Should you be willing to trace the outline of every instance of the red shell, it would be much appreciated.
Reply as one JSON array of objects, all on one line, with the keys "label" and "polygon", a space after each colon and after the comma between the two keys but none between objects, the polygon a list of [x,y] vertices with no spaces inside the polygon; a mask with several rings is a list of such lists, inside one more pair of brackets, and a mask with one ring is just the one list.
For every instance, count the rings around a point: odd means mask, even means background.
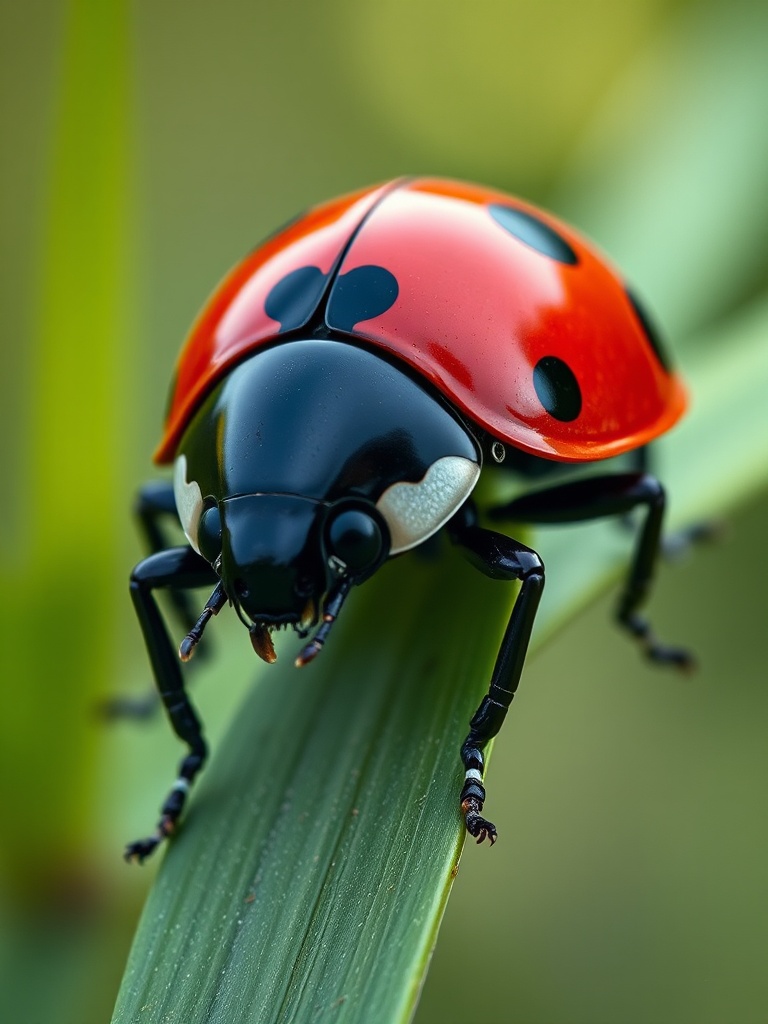
[{"label": "red shell", "polygon": [[[265,311],[274,288],[292,272],[311,269],[326,287],[302,321],[289,324],[292,331],[314,319],[325,302],[326,325],[337,333],[360,337],[414,368],[472,420],[501,441],[545,458],[574,462],[605,458],[643,445],[669,428],[683,414],[687,398],[680,378],[665,367],[619,276],[602,255],[568,226],[530,204],[486,188],[437,179],[401,180],[347,196],[312,210],[250,254],[224,280],[201,313],[180,356],[164,436],[154,458],[160,463],[171,461],[182,433],[203,397],[228,369],[253,350],[281,339],[281,324]],[[564,362],[577,382],[582,401],[577,415],[563,419],[547,413],[534,385],[534,369],[544,357]],[[362,318],[350,323],[335,315],[345,275],[364,266],[396,282],[380,312],[361,303]],[[509,232],[491,213],[491,203],[526,215],[570,250],[573,261],[565,262]]]}]

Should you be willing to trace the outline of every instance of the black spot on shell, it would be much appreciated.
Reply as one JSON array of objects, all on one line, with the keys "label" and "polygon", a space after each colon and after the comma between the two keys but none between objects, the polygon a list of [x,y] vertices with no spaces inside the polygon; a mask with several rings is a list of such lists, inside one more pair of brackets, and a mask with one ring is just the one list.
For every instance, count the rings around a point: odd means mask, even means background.
[{"label": "black spot on shell", "polygon": [[572,370],[564,361],[554,356],[546,356],[539,360],[533,370],[533,381],[536,394],[547,413],[562,422],[569,422],[577,418],[582,409],[582,397],[580,387]]},{"label": "black spot on shell", "polygon": [[358,323],[378,316],[387,311],[396,301],[399,290],[397,280],[391,272],[380,266],[366,265],[354,269],[339,277],[332,288],[326,317],[329,327],[344,331],[351,332]]},{"label": "black spot on shell", "polygon": [[654,323],[632,290],[627,287],[625,291],[630,302],[644,332],[658,360],[667,373],[672,371],[672,363],[661,341],[659,333]]},{"label": "black spot on shell", "polygon": [[511,206],[490,203],[489,208],[491,215],[500,226],[529,247],[561,263],[573,265],[578,264],[578,257],[571,245],[553,228],[534,215]]},{"label": "black spot on shell", "polygon": [[280,323],[281,332],[291,331],[305,325],[313,315],[322,297],[328,278],[318,267],[308,266],[294,270],[281,279],[270,291],[265,301],[265,311],[268,316]]}]

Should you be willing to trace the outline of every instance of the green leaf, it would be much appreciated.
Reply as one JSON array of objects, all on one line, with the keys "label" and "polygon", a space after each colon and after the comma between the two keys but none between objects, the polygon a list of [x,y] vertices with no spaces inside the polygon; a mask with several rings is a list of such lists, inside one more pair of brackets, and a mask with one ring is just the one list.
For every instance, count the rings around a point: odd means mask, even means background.
[{"label": "green leaf", "polygon": [[[180,836],[172,845],[148,903],[118,1005],[115,1021],[139,1020],[143,1006],[153,1021],[342,1020],[407,1020],[415,1001],[457,861],[461,835],[457,798],[461,784],[458,744],[484,687],[512,595],[452,557],[422,564],[404,561],[386,566],[378,578],[353,595],[323,655],[299,674],[284,650],[281,665],[264,672],[200,786]],[[489,606],[489,590],[499,597],[480,618],[468,609]],[[486,653],[477,672],[477,647]]]}]

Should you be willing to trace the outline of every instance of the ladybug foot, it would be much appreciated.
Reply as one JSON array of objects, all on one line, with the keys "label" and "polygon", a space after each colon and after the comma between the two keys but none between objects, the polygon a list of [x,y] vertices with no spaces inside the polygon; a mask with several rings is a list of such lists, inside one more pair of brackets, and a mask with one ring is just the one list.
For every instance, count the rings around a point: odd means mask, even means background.
[{"label": "ladybug foot", "polygon": [[148,691],[144,697],[119,696],[102,701],[97,706],[96,710],[100,718],[110,721],[122,719],[130,719],[138,721],[152,719],[160,707],[160,699],[155,691]]},{"label": "ladybug foot", "polygon": [[688,527],[675,531],[663,537],[661,544],[661,551],[664,558],[669,561],[675,561],[685,556],[689,548],[694,545],[721,542],[726,532],[725,524],[720,520],[705,520],[693,524]]},{"label": "ladybug foot", "polygon": [[687,674],[695,670],[697,666],[696,660],[690,652],[683,648],[667,646],[658,642],[653,634],[647,621],[639,615],[631,614],[623,614],[618,617],[622,625],[631,632],[640,645],[646,657],[655,663],[663,665],[669,665]]},{"label": "ladybug foot", "polygon": [[474,838],[478,844],[482,844],[487,838],[492,846],[498,838],[497,830],[494,824],[485,819],[472,809],[465,812],[465,826],[470,835]]},{"label": "ladybug foot", "polygon": [[124,852],[124,860],[128,863],[134,863],[143,864],[146,859],[153,853],[164,837],[156,834],[150,837],[132,842],[127,845]]},{"label": "ladybug foot", "polygon": [[159,824],[157,831],[151,836],[127,844],[124,853],[124,860],[128,863],[135,863],[142,864],[174,830],[174,822],[164,817]]},{"label": "ladybug foot", "polygon": [[495,825],[478,815],[471,821],[469,815],[466,821],[466,826],[468,833],[474,837],[478,845],[483,843],[487,838],[492,846],[498,838],[498,834]]},{"label": "ladybug foot", "polygon": [[660,664],[669,665],[686,674],[693,672],[697,667],[697,661],[690,652],[682,648],[669,647],[655,643],[647,646],[645,653],[650,660]]},{"label": "ladybug foot", "polygon": [[160,844],[172,834],[176,826],[175,818],[168,815],[163,815],[158,824],[158,830],[152,836],[148,836],[144,839],[137,839],[134,843],[130,843],[126,846],[123,858],[128,864],[141,864],[156,851]]}]

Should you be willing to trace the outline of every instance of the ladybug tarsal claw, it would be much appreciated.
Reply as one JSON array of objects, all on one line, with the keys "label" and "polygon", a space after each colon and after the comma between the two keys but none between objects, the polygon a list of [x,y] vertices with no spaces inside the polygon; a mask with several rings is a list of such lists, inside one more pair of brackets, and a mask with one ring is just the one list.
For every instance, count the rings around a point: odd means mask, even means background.
[{"label": "ladybug tarsal claw", "polygon": [[143,864],[146,859],[154,852],[157,847],[163,840],[164,837],[157,833],[150,837],[130,843],[126,847],[124,853],[124,860],[128,863],[132,863]]},{"label": "ladybug tarsal claw", "polygon": [[479,812],[482,808],[482,801],[476,796],[469,796],[461,802],[461,810],[463,814],[467,831],[476,841],[478,845],[488,839],[492,847],[498,836],[495,825],[481,816]]},{"label": "ladybug tarsal claw", "polygon": [[466,822],[466,828],[469,833],[476,841],[478,845],[482,844],[487,838],[491,846],[496,842],[498,835],[496,828],[492,823],[479,816],[468,815]]},{"label": "ladybug tarsal claw", "polygon": [[[124,853],[124,860],[128,863],[134,863],[143,864],[146,859],[153,854],[159,845],[176,831],[177,817],[172,814],[164,814],[159,823],[156,831],[149,837],[129,843],[126,847]],[[183,800],[179,806],[180,813]]]},{"label": "ladybug tarsal claw", "polygon": [[695,671],[698,666],[695,658],[686,649],[667,647],[660,645],[652,645],[646,651],[647,655],[652,661],[670,666],[687,675]]}]

